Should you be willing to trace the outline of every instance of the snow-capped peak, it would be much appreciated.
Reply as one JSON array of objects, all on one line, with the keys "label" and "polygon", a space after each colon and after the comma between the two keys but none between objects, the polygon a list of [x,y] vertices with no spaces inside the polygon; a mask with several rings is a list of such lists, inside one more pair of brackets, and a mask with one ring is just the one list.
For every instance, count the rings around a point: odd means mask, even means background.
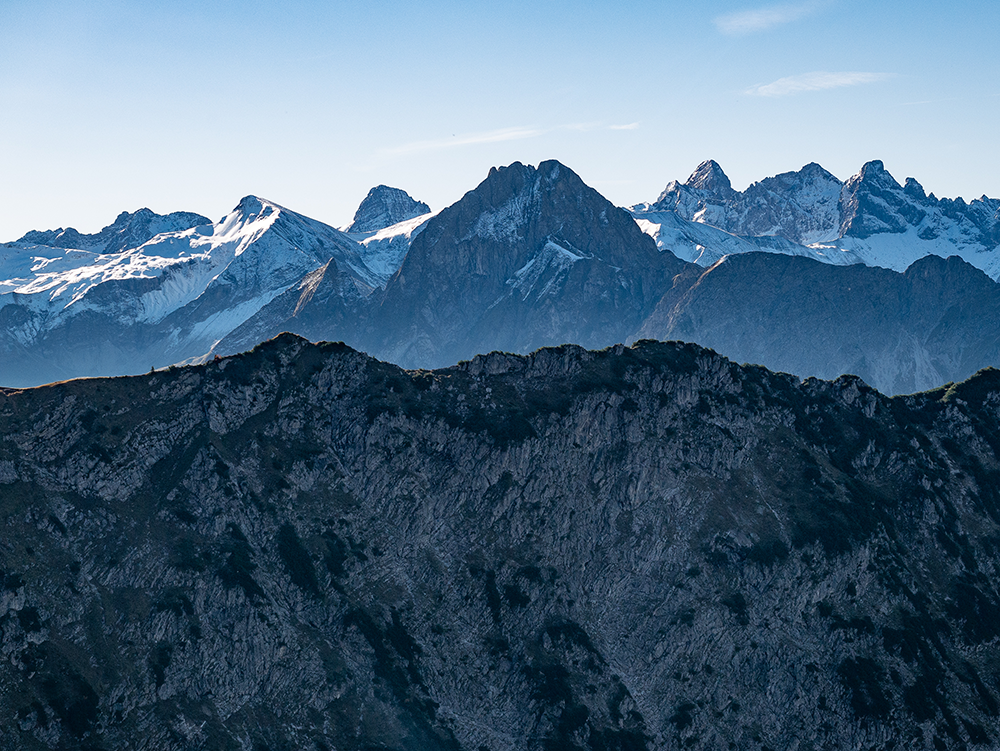
[{"label": "snow-capped peak", "polygon": [[[125,319],[150,323],[158,322],[201,297],[209,289],[239,308],[239,316],[247,317],[300,278],[332,258],[363,287],[377,287],[383,280],[363,262],[358,245],[338,230],[289,210],[272,201],[249,195],[217,223],[205,223],[182,230],[162,232],[137,247],[112,253],[15,243],[8,247],[13,251],[0,256],[0,295],[15,292],[22,303],[46,314],[52,324],[58,318],[91,309],[109,310],[109,304]],[[130,281],[150,280],[118,294],[90,297],[90,293],[105,284]]]},{"label": "snow-capped peak", "polygon": [[[259,235],[268,229],[277,221],[283,210],[278,204],[252,195],[248,195],[241,199],[237,206],[218,223],[214,225],[210,234],[217,241],[226,242],[236,240],[240,238],[248,239]],[[237,256],[242,248],[236,251]]]},{"label": "snow-capped peak", "polygon": [[828,262],[861,262],[902,271],[923,255],[957,255],[996,278],[1000,275],[1000,200],[983,197],[967,203],[962,198],[938,199],[911,177],[901,186],[878,159],[870,161],[844,183],[815,163],[753,183],[744,192],[730,191],[728,179],[714,161],[703,161],[684,185],[672,180],[654,203],[631,206],[630,212],[657,241],[658,245],[702,262],[717,256],[724,246],[735,249],[734,242],[717,235],[715,248],[697,242],[689,249],[687,237],[701,236],[697,230],[684,228],[665,214],[674,213],[680,221],[709,225],[748,240],[747,246],[778,252],[812,256]]},{"label": "snow-capped peak", "polygon": [[147,208],[142,208],[132,213],[123,210],[112,223],[95,234],[83,234],[72,228],[27,232],[16,244],[24,246],[37,245],[70,249],[79,249],[105,253],[111,253],[135,248],[161,233],[188,229],[200,225],[210,224],[210,220],[203,216],[188,212],[176,212],[166,215],[159,215]]}]

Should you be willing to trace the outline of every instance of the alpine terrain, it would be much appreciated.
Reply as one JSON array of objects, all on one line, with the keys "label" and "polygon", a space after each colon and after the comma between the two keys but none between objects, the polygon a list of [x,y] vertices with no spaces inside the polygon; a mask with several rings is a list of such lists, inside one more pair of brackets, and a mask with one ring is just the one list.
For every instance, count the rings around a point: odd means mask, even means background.
[{"label": "alpine terrain", "polygon": [[941,200],[926,192],[913,177],[901,185],[886,171],[881,161],[871,161],[844,184],[816,163],[754,183],[741,193],[733,189],[730,181],[716,161],[703,161],[685,183],[670,182],[654,203],[636,205],[630,209],[645,231],[656,237],[660,246],[680,250],[679,256],[708,267],[723,255],[758,250],[811,257],[832,264],[860,263],[903,271],[918,259],[929,254],[943,256],[958,255],[996,280],[1000,274],[1000,200],[983,196],[968,203],[961,198]]},{"label": "alpine terrain", "polygon": [[236,326],[309,273],[331,262],[346,278],[340,290],[347,305],[363,298],[385,280],[364,263],[361,247],[339,231],[255,196],[247,196],[226,216],[214,224],[195,214],[172,214],[162,218],[147,210],[121,215],[115,223],[92,237],[67,230],[28,233],[20,241],[3,246],[0,258],[0,371],[3,384],[26,385],[83,375],[110,375],[139,372],[203,354]]},{"label": "alpine terrain", "polygon": [[535,167],[517,163],[495,170],[458,202],[437,212],[398,189],[381,185],[371,190],[345,232],[250,195],[217,224],[195,214],[127,213],[93,237],[68,230],[33,232],[3,247],[0,270],[0,384],[24,387],[75,376],[130,374],[242,352],[286,330],[317,340],[339,341],[405,367],[439,368],[493,349],[524,353],[569,342],[596,348],[643,338],[682,339],[713,347],[726,356],[807,377],[854,373],[888,394],[912,392],[963,379],[998,361],[997,251],[1000,203],[997,199],[938,199],[910,179],[902,187],[875,161],[844,183],[814,163],[736,191],[718,164],[705,161],[685,183],[670,182],[656,202],[625,210],[615,207],[564,165],[550,160]]},{"label": "alpine terrain", "polygon": [[[76,381],[28,390],[0,390],[0,584],[0,745],[6,749],[510,749],[986,749],[1000,744],[999,594],[1000,373],[985,370],[965,382],[918,395],[887,398],[854,377],[809,381],[734,363],[696,345],[645,341],[595,352],[568,345],[523,356],[495,353],[440,370],[404,371],[339,344],[314,345],[288,334],[244,354],[192,367],[126,378]],[[540,176],[516,171],[528,191]]]}]

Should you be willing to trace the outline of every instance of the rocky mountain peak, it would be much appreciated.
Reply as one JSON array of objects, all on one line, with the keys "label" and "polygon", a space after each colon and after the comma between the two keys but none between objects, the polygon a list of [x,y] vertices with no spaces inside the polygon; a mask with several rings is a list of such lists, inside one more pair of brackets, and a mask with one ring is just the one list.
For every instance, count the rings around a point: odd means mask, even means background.
[{"label": "rocky mountain peak", "polygon": [[625,212],[615,207],[596,191],[586,185],[576,173],[558,161],[550,160],[539,164],[537,168],[517,162],[491,171],[481,184],[435,218],[416,242],[433,242],[432,238],[446,227],[458,231],[457,242],[465,242],[475,237],[493,244],[516,245],[517,249],[503,264],[505,274],[515,270],[505,268],[510,263],[523,263],[529,259],[523,254],[532,252],[547,241],[562,239],[573,245],[577,252],[608,252],[615,243],[604,240],[598,243],[598,236],[605,228],[626,233],[641,245],[646,242],[632,231],[634,224]]},{"label": "rocky mountain peak", "polygon": [[[551,159],[535,167],[517,162],[491,171],[478,187],[433,218],[413,242],[398,272],[387,285],[382,309],[397,311],[381,325],[383,331],[396,330],[389,349],[380,351],[397,362],[451,363],[491,348],[525,352],[544,345],[570,341],[603,346],[625,338],[629,318],[651,306],[670,265],[682,265],[672,254],[662,254],[625,211],[616,207],[564,165]],[[615,294],[601,296],[599,289],[613,289]]]},{"label": "rocky mountain peak", "polygon": [[879,187],[891,189],[900,187],[899,184],[885,168],[884,163],[880,160],[873,160],[864,164],[859,173],[848,181],[855,180],[862,183],[870,185],[878,185]]},{"label": "rocky mountain peak", "polygon": [[716,162],[709,160],[700,165],[684,184],[671,181],[653,204],[643,204],[631,208],[637,219],[651,213],[670,211],[687,220],[714,226],[733,234],[756,237],[773,236],[804,244],[829,240],[836,237],[839,226],[838,200],[842,183],[817,163],[810,163],[797,172],[786,172],[754,183],[742,192],[733,190],[729,179]]},{"label": "rocky mountain peak", "polygon": [[267,216],[274,207],[270,202],[253,195],[247,195],[241,199],[234,209],[243,219],[250,220],[262,216]]},{"label": "rocky mountain peak", "polygon": [[[995,277],[1000,273],[1000,261],[992,259],[1000,238],[1000,200],[984,197],[967,202],[960,198],[939,199],[910,177],[901,186],[880,160],[871,160],[844,183],[813,161],[795,172],[786,172],[752,183],[744,192],[734,191],[718,164],[710,160],[702,163],[685,183],[670,182],[654,203],[634,205],[630,210],[637,219],[648,221],[658,239],[664,226],[673,226],[677,219],[709,225],[752,241],[745,247],[798,255],[813,254],[829,263],[862,262],[901,270],[925,253],[948,255],[954,251]],[[915,245],[878,237],[913,232]],[[818,245],[832,245],[845,253],[829,255]],[[697,257],[719,258],[717,251]],[[767,239],[772,237],[790,241],[789,245]],[[670,211],[675,219],[661,214]]]},{"label": "rocky mountain peak", "polygon": [[371,189],[356,211],[353,221],[346,231],[350,233],[375,232],[398,223],[430,212],[430,208],[426,203],[415,200],[403,190],[385,185],[379,185]]},{"label": "rocky mountain peak", "polygon": [[841,219],[840,236],[865,239],[875,234],[888,233],[898,234],[905,232],[908,226],[917,225],[927,214],[920,209],[905,195],[902,187],[885,168],[882,161],[874,160],[865,164],[858,174],[851,177],[844,185],[840,199]]},{"label": "rocky mountain peak", "polygon": [[99,233],[83,234],[72,228],[28,232],[17,242],[27,244],[63,248],[86,249],[101,253],[113,253],[138,247],[161,233],[181,231],[209,223],[209,219],[201,215],[189,212],[176,212],[166,215],[160,215],[147,208],[141,208],[134,212],[122,211],[112,224],[105,226]]},{"label": "rocky mountain peak", "polygon": [[922,186],[915,178],[907,177],[904,184],[904,192],[910,197],[918,200],[927,198],[926,194]]},{"label": "rocky mountain peak", "polygon": [[713,160],[707,160],[698,165],[698,166],[685,183],[686,186],[711,193],[719,197],[726,198],[733,196],[737,193],[732,189],[731,182],[718,163]]},{"label": "rocky mountain peak", "polygon": [[134,221],[147,221],[156,215],[149,208],[143,207],[132,213],[123,210],[116,218],[110,227],[120,228]]}]

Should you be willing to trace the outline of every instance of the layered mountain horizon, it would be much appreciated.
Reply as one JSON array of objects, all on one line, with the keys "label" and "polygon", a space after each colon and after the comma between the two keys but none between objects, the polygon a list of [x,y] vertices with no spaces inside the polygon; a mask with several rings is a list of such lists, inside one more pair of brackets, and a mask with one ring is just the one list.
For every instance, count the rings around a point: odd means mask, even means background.
[{"label": "layered mountain horizon", "polygon": [[495,168],[458,201],[435,212],[397,188],[375,187],[344,232],[260,197],[246,196],[218,222],[190,213],[124,212],[100,232],[34,231],[0,249],[0,559],[0,743],[3,751],[149,749],[422,749],[446,751],[679,751],[871,748],[971,751],[1000,743],[1000,439],[1000,284],[991,276],[994,200],[942,201],[871,162],[844,184],[815,164],[736,191],[718,163],[704,162],[686,183],[670,183],[654,204],[617,208],[564,164],[553,160]]},{"label": "layered mountain horizon", "polygon": [[[685,183],[670,182],[654,203],[616,208],[559,162],[501,167],[455,204],[437,213],[396,187],[376,186],[343,232],[262,198],[248,196],[217,223],[193,213],[124,212],[101,232],[87,236],[70,229],[31,232],[0,248],[0,384],[22,386],[87,375],[119,375],[241,351],[287,329],[316,340],[340,340],[405,367],[440,367],[494,349],[522,352],[569,342],[597,348],[646,336],[683,339],[717,347],[722,354],[807,376],[831,377],[854,372],[888,393],[913,391],[968,377],[980,367],[997,363],[995,282],[1000,225],[1000,200],[936,199],[911,178],[901,185],[876,161],[843,183],[815,163],[735,191],[719,164],[704,161]],[[943,265],[925,261],[918,271],[898,275],[926,256],[962,258]],[[906,303],[886,304],[888,290],[907,288]],[[937,280],[918,289],[906,280],[927,277]]]}]

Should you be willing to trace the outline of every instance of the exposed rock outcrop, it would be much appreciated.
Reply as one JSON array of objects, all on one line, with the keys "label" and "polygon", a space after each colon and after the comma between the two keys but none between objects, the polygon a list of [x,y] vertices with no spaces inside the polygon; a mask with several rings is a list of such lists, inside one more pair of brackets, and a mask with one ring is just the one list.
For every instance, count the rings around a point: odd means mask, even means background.
[{"label": "exposed rock outcrop", "polygon": [[740,366],[694,345],[644,342],[594,353],[568,346],[520,357],[496,352],[444,370],[406,372],[338,345],[315,346],[287,335],[242,356],[143,377],[73,382],[27,391],[0,390],[0,676],[3,749],[406,748],[466,750],[580,749],[859,748],[953,749],[996,746],[1000,737],[1000,683],[995,665],[1000,626],[999,374],[994,370],[932,393],[888,399],[851,377],[822,383]]},{"label": "exposed rock outcrop", "polygon": [[708,346],[740,362],[760,363],[775,370],[827,378],[851,372],[887,394],[911,393],[967,378],[981,368],[1000,364],[1000,285],[957,257],[925,256],[903,273],[858,265],[833,267],[808,259],[756,253],[730,256],[706,270],[690,271],[678,277],[634,338],[682,339]]},{"label": "exposed rock outcrop", "polygon": [[627,212],[612,205],[563,164],[548,160],[536,168],[518,163],[491,172],[482,184],[428,222],[426,228],[415,238],[397,274],[389,281],[363,349],[406,366],[435,367],[493,349],[527,352],[541,346],[572,342],[587,346],[606,346],[622,340],[643,321],[684,264],[671,254],[658,252],[654,242],[641,232]]},{"label": "exposed rock outcrop", "polygon": [[352,224],[344,230],[349,233],[363,233],[374,232],[413,218],[430,213],[430,208],[426,203],[415,200],[403,190],[383,185],[379,185],[371,189],[356,211]]},{"label": "exposed rock outcrop", "polygon": [[133,213],[121,212],[114,222],[95,234],[83,234],[72,228],[28,232],[17,243],[25,245],[38,245],[71,249],[84,249],[106,254],[137,248],[160,233],[183,231],[197,226],[212,224],[208,218],[191,212],[174,212],[167,215],[159,215],[147,208],[142,208]]}]

